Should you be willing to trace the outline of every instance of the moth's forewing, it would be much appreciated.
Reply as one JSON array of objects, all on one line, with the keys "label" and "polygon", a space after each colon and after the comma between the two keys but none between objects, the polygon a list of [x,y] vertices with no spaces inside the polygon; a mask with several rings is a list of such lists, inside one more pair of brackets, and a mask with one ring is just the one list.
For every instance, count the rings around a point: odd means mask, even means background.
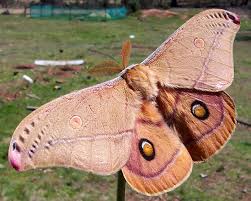
[{"label": "moth's forewing", "polygon": [[19,124],[14,133],[10,144],[9,153],[9,161],[16,169],[21,171],[33,168],[48,167],[56,166],[71,167],[83,170],[90,171],[100,174],[110,174],[119,170],[127,161],[131,151],[131,142],[136,114],[140,105],[140,101],[127,85],[123,79],[117,77],[117,79],[89,88],[74,92],[54,100],[44,105],[29,115]]},{"label": "moth's forewing", "polygon": [[196,15],[189,20],[173,34],[154,52],[141,63],[148,66],[156,73],[158,81],[163,85],[170,87],[183,88],[192,88],[205,91],[220,91],[224,90],[231,85],[234,76],[233,61],[233,44],[236,34],[240,27],[240,18],[235,13],[220,9],[211,9],[202,12]]}]

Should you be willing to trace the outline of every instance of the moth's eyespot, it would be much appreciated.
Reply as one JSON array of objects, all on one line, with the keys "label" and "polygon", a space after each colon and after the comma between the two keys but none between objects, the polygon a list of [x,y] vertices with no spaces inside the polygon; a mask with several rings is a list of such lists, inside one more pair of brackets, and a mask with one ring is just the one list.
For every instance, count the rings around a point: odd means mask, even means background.
[{"label": "moth's eyespot", "polygon": [[193,115],[197,118],[201,120],[204,120],[208,118],[209,116],[209,111],[205,103],[204,103],[200,101],[197,100],[193,102],[191,106],[191,111]]},{"label": "moth's eyespot", "polygon": [[205,43],[203,39],[201,38],[196,37],[194,40],[194,45],[198,48],[204,48],[205,47]]},{"label": "moth's eyespot", "polygon": [[153,159],[154,159],[155,155],[155,150],[153,145],[152,142],[148,141],[150,140],[145,139],[141,139],[139,142],[139,149],[141,154],[144,158],[145,159],[149,161]]},{"label": "moth's eyespot", "polygon": [[71,116],[70,122],[69,122],[71,127],[75,129],[77,129],[81,128],[83,122],[82,121],[81,117],[76,115],[75,114],[72,118]]},{"label": "moth's eyespot", "polygon": [[19,146],[15,141],[12,145],[13,152],[14,151],[20,152],[21,151]]}]

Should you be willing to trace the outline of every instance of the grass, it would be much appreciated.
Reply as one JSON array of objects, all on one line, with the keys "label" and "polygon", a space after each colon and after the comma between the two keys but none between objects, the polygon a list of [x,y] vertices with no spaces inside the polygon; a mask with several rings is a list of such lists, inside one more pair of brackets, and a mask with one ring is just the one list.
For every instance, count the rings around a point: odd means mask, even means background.
[{"label": "grass", "polygon": [[[138,20],[135,16],[131,16],[126,19],[107,22],[90,22],[47,20],[34,20],[18,16],[0,16],[0,91],[5,90],[9,92],[18,91],[21,95],[13,101],[0,100],[0,200],[6,201],[27,200],[67,200],[115,200],[116,186],[116,175],[102,177],[71,169],[60,168],[31,171],[23,173],[17,173],[8,166],[7,159],[7,151],[10,138],[15,128],[22,119],[30,112],[25,109],[27,105],[38,106],[54,98],[72,91],[101,82],[110,78],[102,76],[89,76],[87,72],[83,70],[72,78],[67,79],[61,84],[62,90],[54,90],[54,86],[58,85],[57,78],[46,75],[43,69],[19,71],[13,68],[18,64],[32,63],[36,59],[75,59],[84,58],[86,62],[85,68],[90,68],[102,61],[108,59],[107,57],[96,53],[90,52],[90,48],[112,55],[116,60],[120,61],[119,55],[122,42],[132,34],[137,37],[132,41],[134,45],[142,46],[146,48],[134,48],[132,52],[131,64],[140,62],[171,33],[185,21],[177,17],[162,19],[150,18],[143,22]],[[251,152],[251,139],[250,130],[238,126],[233,137],[221,153],[206,163],[195,165],[192,175],[181,187],[159,198],[165,200],[174,200],[197,201],[251,200],[251,162],[250,158]],[[242,22],[241,33],[237,35],[234,47],[235,71],[235,79],[228,91],[235,100],[239,118],[251,121],[251,44],[250,35],[244,33],[251,31],[251,20],[245,18]],[[127,200],[153,200],[157,199],[143,196],[133,191],[127,186]],[[40,79],[31,86],[27,86],[23,83],[21,78],[24,73],[35,79],[42,75],[44,79]],[[26,93],[33,93],[41,98],[40,100],[27,98]],[[201,178],[200,173],[208,174],[207,178]],[[64,53],[58,53],[61,48]]]}]

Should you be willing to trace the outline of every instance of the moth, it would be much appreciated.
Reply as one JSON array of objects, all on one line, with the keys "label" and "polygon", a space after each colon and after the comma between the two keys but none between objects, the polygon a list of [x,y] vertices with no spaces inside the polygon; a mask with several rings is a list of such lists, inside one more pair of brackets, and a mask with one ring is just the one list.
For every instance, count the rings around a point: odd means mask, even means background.
[{"label": "moth", "polygon": [[[85,89],[79,90],[58,98],[44,105],[26,117],[17,127],[11,139],[8,156],[10,164],[18,171],[23,171],[31,169],[58,166],[69,167],[91,172],[102,175],[109,175],[115,173],[121,169],[126,180],[130,186],[138,192],[151,196],[160,194],[174,189],[180,185],[189,177],[194,163],[205,161],[222,149],[230,138],[236,124],[236,115],[234,102],[224,90],[231,85],[234,76],[233,63],[233,41],[240,27],[240,18],[234,13],[219,9],[210,9],[197,14],[184,24],[140,64],[134,64],[127,67],[114,79]],[[127,66],[127,58],[123,57],[123,64]]]}]

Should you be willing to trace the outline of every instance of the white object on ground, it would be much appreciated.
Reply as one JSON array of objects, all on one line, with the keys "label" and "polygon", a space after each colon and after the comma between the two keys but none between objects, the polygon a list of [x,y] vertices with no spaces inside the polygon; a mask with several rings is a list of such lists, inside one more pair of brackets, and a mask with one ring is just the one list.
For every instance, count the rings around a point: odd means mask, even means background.
[{"label": "white object on ground", "polygon": [[26,94],[27,97],[28,95],[28,97],[40,100],[41,98],[34,94],[28,94],[30,93]]},{"label": "white object on ground", "polygon": [[24,80],[31,84],[33,84],[33,79],[30,77],[26,75],[23,75],[22,78]]},{"label": "white object on ground", "polygon": [[130,35],[129,37],[130,39],[134,39],[135,37],[135,35]]},{"label": "white object on ground", "polygon": [[201,178],[205,178],[209,175],[201,173],[200,176]]},{"label": "white object on ground", "polygon": [[80,65],[84,63],[84,60],[77,60],[61,61],[45,60],[35,60],[34,64],[44,66],[58,66],[73,65]]}]

